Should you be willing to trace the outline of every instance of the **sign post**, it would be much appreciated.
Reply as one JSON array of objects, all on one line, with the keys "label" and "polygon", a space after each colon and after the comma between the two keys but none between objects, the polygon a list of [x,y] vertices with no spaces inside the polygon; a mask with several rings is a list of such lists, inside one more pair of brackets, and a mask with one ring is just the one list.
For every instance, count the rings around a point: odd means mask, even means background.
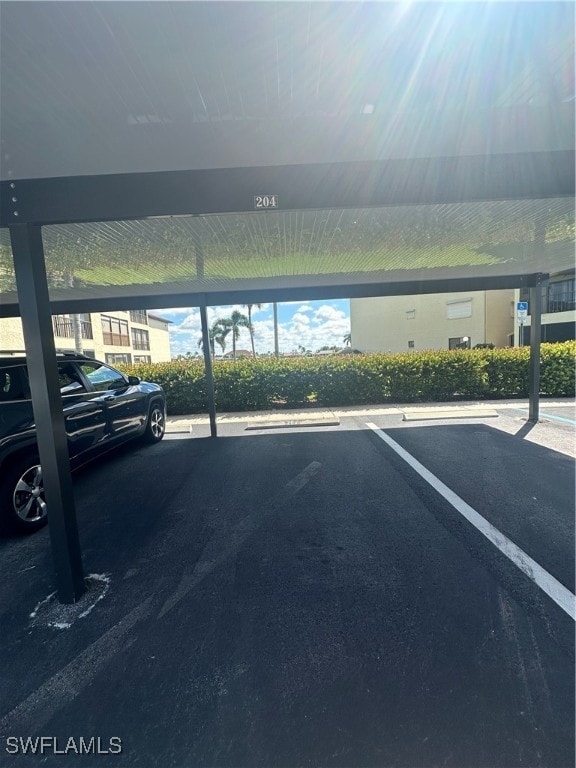
[{"label": "sign post", "polygon": [[526,321],[528,312],[528,302],[524,301],[519,301],[516,306],[516,310],[517,322],[520,327],[519,330],[519,346],[523,347],[523,335],[524,337],[523,327]]}]

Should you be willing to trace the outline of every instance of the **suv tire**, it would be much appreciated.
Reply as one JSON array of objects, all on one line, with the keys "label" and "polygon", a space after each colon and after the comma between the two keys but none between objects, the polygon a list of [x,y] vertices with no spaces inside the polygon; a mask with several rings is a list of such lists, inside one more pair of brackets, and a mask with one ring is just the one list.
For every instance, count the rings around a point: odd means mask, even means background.
[{"label": "suv tire", "polygon": [[144,441],[148,443],[155,443],[161,441],[165,435],[166,417],[165,411],[162,404],[158,403],[153,403],[150,408],[146,425],[143,435]]},{"label": "suv tire", "polygon": [[11,461],[3,470],[0,485],[0,512],[2,516],[2,528],[21,533],[32,533],[45,525],[47,521],[47,513],[41,469],[38,456],[33,455],[22,455]]}]

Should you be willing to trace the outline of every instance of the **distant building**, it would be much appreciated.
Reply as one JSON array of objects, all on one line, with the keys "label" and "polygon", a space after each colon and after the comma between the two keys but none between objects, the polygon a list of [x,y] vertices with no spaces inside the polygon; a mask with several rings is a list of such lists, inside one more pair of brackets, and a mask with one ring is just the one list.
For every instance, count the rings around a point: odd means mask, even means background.
[{"label": "distant building", "polygon": [[[237,349],[235,354],[237,359],[240,358],[253,357],[251,350],[241,349]],[[222,355],[222,359],[233,359],[234,355],[234,351],[229,351]]]},{"label": "distant building", "polygon": [[[542,330],[541,341],[546,342],[555,342],[576,339],[576,307],[575,270],[552,275],[549,284],[542,289]],[[517,324],[514,330],[515,345],[526,345],[530,343],[531,311],[528,290],[516,291],[515,301],[528,301],[529,306],[527,319],[522,332]]]},{"label": "distant building", "polygon": [[[169,321],[145,310],[128,311],[119,311],[103,313],[88,313],[77,316],[80,326],[83,354],[111,364],[120,363],[159,362],[170,360]],[[20,318],[2,318],[0,322],[0,350],[24,350],[24,340]],[[56,348],[63,351],[74,351],[74,319],[71,314],[53,315],[52,320]]]},{"label": "distant building", "polygon": [[376,298],[352,299],[350,303],[351,337],[352,347],[363,352],[408,352],[413,350],[471,348],[478,344],[493,344],[498,347],[512,346],[514,337],[514,290],[498,290],[455,293],[395,296]]}]

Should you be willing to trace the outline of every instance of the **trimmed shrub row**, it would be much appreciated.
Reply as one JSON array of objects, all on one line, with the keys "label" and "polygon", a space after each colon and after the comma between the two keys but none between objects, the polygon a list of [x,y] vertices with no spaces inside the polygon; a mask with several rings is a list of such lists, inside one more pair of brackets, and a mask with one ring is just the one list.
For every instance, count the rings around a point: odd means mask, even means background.
[{"label": "trimmed shrub row", "polygon": [[[350,356],[337,355],[319,358],[259,358],[228,362],[219,361],[214,364],[216,402],[218,411],[242,411],[317,406],[331,407],[392,402],[427,402],[468,399],[523,397],[528,396],[529,348],[505,348],[443,351],[429,351],[401,354],[369,354]],[[193,359],[163,363],[120,366],[126,372],[160,384],[167,393],[168,410],[172,415],[207,411],[203,360]],[[543,345],[541,351],[540,393],[549,396],[573,396],[575,392],[574,366],[576,351],[576,341]]]}]

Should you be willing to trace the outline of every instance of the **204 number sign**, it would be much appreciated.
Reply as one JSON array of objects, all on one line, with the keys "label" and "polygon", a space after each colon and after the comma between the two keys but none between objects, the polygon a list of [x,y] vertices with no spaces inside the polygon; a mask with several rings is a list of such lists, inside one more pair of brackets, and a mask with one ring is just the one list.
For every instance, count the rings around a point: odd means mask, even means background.
[{"label": "204 number sign", "polygon": [[254,207],[256,210],[273,209],[278,209],[278,195],[258,195],[254,197]]}]

